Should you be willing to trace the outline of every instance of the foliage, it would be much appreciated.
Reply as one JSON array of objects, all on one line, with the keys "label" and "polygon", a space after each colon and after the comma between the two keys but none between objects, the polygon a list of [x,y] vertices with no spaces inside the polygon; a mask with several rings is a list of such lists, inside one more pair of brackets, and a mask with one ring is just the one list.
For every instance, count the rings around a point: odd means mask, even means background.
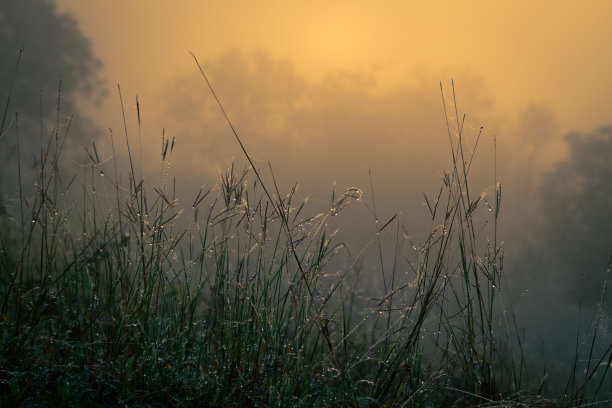
[{"label": "foliage", "polygon": [[572,133],[568,136],[569,156],[557,164],[556,168],[546,176],[541,184],[542,208],[543,220],[540,226],[538,249],[563,278],[567,285],[566,291],[571,292],[576,300],[580,295],[576,289],[581,287],[580,280],[585,280],[587,297],[594,298],[601,290],[601,285],[604,280],[605,266],[612,253],[612,185],[609,181],[612,176],[612,128],[604,126],[591,134]]},{"label": "foliage", "polygon": [[[71,115],[79,115],[77,96],[93,99],[101,97],[98,73],[101,64],[94,56],[89,42],[78,29],[76,21],[67,15],[59,14],[54,3],[49,0],[8,0],[0,2],[0,91],[3,97],[0,137],[1,148],[0,159],[5,164],[0,170],[0,197],[0,201],[10,201],[17,184],[14,175],[17,164],[14,159],[17,155],[16,132],[21,136],[20,156],[23,161],[22,171],[26,172],[37,166],[33,163],[41,154],[40,146],[54,133],[63,138],[66,127],[70,127],[72,136],[79,140],[75,145],[79,146],[95,137],[98,132],[85,117],[73,122]],[[63,131],[53,127],[61,124]]]},{"label": "foliage", "polygon": [[[10,406],[80,406],[88,404],[103,406],[390,406],[429,407],[578,405],[602,400],[588,385],[602,364],[594,364],[583,376],[575,371],[568,395],[554,401],[546,399],[528,378],[521,355],[520,340],[503,304],[503,254],[496,227],[500,209],[501,187],[497,185],[491,197],[474,191],[468,182],[472,156],[463,153],[463,126],[455,109],[456,122],[447,122],[452,161],[437,195],[426,198],[433,231],[420,243],[406,241],[404,226],[392,219],[380,221],[374,211],[375,232],[369,244],[384,246],[383,235],[391,235],[396,252],[393,270],[369,271],[384,280],[385,292],[361,308],[355,301],[360,295],[351,282],[358,270],[359,256],[337,260],[341,249],[328,225],[350,201],[361,201],[362,191],[353,187],[334,197],[327,211],[313,215],[304,213],[304,204],[295,201],[295,188],[286,193],[263,181],[256,167],[242,173],[231,168],[215,188],[200,190],[189,207],[180,209],[168,171],[174,150],[174,140],[162,140],[160,177],[149,188],[130,155],[128,180],[121,179],[114,151],[109,161],[99,155],[95,142],[88,150],[91,164],[86,170],[80,202],[69,199],[76,184],[59,168],[62,140],[53,137],[41,147],[35,194],[23,194],[0,233],[0,335],[0,404]],[[611,350],[592,358],[605,363]],[[489,232],[491,239],[482,238],[482,230]],[[130,134],[124,137],[130,151]]]}]

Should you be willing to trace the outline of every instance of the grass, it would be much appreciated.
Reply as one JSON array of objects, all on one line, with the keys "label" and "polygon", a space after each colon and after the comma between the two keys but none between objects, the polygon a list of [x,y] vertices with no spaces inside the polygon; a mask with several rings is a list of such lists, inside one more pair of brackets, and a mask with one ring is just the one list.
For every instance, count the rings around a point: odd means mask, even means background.
[{"label": "grass", "polygon": [[[113,151],[110,161],[100,157],[95,143],[86,149],[90,162],[83,170],[83,185],[63,176],[61,153],[70,129],[58,120],[42,146],[34,181],[22,179],[22,162],[17,162],[19,199],[3,219],[0,234],[0,405],[5,406],[296,406],[466,407],[471,406],[583,406],[605,402],[605,379],[612,355],[609,349],[588,358],[589,365],[583,374],[575,363],[564,395],[546,396],[544,383],[526,364],[516,323],[503,303],[503,251],[497,232],[502,190],[498,183],[490,196],[476,192],[468,182],[473,153],[466,154],[462,121],[457,110],[446,113],[451,156],[451,163],[436,197],[425,196],[432,224],[431,233],[420,243],[410,242],[410,250],[403,249],[403,227],[396,217],[380,221],[374,210],[376,229],[368,245],[380,253],[379,275],[385,291],[373,300],[359,295],[356,280],[362,255],[345,258],[329,229],[330,219],[362,198],[362,190],[353,188],[336,195],[325,212],[309,215],[293,190],[282,194],[274,180],[266,183],[255,165],[242,173],[231,166],[216,187],[199,190],[190,206],[180,209],[169,170],[175,143],[162,136],[160,177],[152,187],[145,183],[132,149],[126,125],[124,133],[129,162],[127,183],[121,179],[114,136],[109,134]],[[385,236],[392,236],[393,269],[387,267]],[[247,149],[223,112],[248,162]],[[22,144],[17,116],[12,134]],[[407,272],[400,272],[400,259],[409,259]],[[584,349],[577,347],[576,363]]]}]

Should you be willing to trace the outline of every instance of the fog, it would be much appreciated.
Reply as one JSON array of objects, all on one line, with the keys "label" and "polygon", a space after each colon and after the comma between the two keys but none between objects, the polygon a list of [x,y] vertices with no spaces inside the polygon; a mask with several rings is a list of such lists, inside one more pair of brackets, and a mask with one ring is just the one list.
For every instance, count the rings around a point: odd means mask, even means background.
[{"label": "fog", "polygon": [[[359,43],[337,55],[320,45],[289,50],[281,37],[275,45],[261,40],[270,38],[263,26],[241,28],[257,38],[246,37],[243,47],[232,33],[203,44],[188,38],[158,43],[160,48],[173,50],[170,61],[155,60],[155,44],[133,45],[120,23],[115,34],[111,23],[93,22],[93,15],[75,1],[61,0],[59,11],[73,13],[73,19],[63,18],[63,37],[51,41],[61,46],[37,48],[37,39],[60,29],[36,23],[55,12],[48,2],[37,2],[26,12],[11,1],[3,3],[0,16],[6,24],[11,14],[21,17],[20,30],[3,29],[1,94],[5,99],[20,46],[24,45],[22,68],[8,115],[24,111],[22,123],[37,122],[23,131],[30,147],[38,144],[39,88],[54,96],[60,73],[65,89],[62,117],[75,114],[67,158],[78,170],[87,157],[82,147],[94,140],[102,158],[111,158],[110,132],[118,146],[124,135],[117,83],[121,83],[128,133],[141,161],[146,181],[153,185],[159,180],[163,137],[175,141],[168,174],[176,183],[180,204],[188,207],[202,185],[214,186],[223,172],[233,164],[238,169],[248,168],[243,153],[188,51],[194,51],[234,127],[266,183],[277,182],[281,196],[297,185],[296,199],[308,201],[307,211],[315,213],[329,206],[333,195],[355,186],[365,193],[337,220],[338,238],[355,255],[369,242],[377,229],[376,218],[383,222],[397,214],[403,233],[415,241],[422,238],[432,226],[424,196],[435,197],[442,183],[442,175],[452,165],[450,143],[458,143],[457,135],[447,131],[447,123],[462,122],[464,143],[475,153],[470,175],[474,194],[492,194],[498,181],[502,186],[502,209],[498,235],[504,240],[507,305],[515,307],[519,326],[525,329],[525,343],[537,355],[543,349],[552,361],[572,355],[580,309],[585,322],[598,301],[612,245],[612,192],[610,188],[612,140],[607,112],[600,103],[612,94],[612,82],[603,75],[611,64],[609,56],[588,53],[599,33],[597,8],[582,12],[565,27],[574,34],[591,22],[593,26],[577,44],[562,41],[567,35],[558,20],[572,9],[553,10],[549,30],[565,33],[557,39],[536,32],[532,20],[541,10],[530,10],[514,25],[502,18],[503,11],[483,9],[502,22],[504,59],[520,58],[502,69],[495,64],[495,54],[479,55],[484,38],[470,46],[449,37],[458,30],[444,32],[443,42],[459,43],[461,50],[434,50],[441,40],[436,37],[424,52],[411,46],[417,64],[406,63],[412,56],[390,57],[403,52],[401,46],[389,44],[390,59],[383,59],[362,36],[358,42],[371,51],[359,53]],[[132,30],[140,36],[150,32],[154,42],[165,27],[150,28],[164,10],[153,1],[150,21],[145,8],[117,11],[120,22],[134,13],[141,13]],[[15,200],[14,170],[1,171],[4,200],[9,207]],[[53,118],[53,97],[43,99],[45,117]],[[115,13],[119,3],[105,2],[99,13]],[[8,124],[2,136],[9,147],[15,123]],[[549,57],[539,57],[541,44],[554,44]],[[534,44],[524,42],[523,25],[530,26]],[[444,12],[433,17],[440,26],[453,19]],[[216,4],[210,12],[228,18],[229,11]],[[489,22],[469,36],[488,36]],[[317,67],[312,60],[315,55],[324,61],[327,54],[336,55]],[[53,58],[57,53],[70,55],[70,48],[80,51],[70,58]],[[116,151],[120,163],[127,163],[123,146]],[[332,37],[330,20],[320,38]],[[523,45],[530,50],[526,55],[513,51]],[[375,16],[376,24],[384,24],[385,13]],[[146,60],[135,61],[141,53],[150,53]],[[240,30],[239,23],[222,29]],[[606,331],[602,341],[610,341],[612,335]],[[46,76],[36,75],[44,65]],[[603,309],[610,313],[609,299]]]}]

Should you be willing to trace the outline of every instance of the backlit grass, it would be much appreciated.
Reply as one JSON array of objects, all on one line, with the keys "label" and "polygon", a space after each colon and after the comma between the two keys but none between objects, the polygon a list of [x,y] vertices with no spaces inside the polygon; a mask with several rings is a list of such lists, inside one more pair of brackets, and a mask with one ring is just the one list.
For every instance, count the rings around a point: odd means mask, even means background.
[{"label": "backlit grass", "polygon": [[[611,351],[589,356],[589,367],[583,372],[574,366],[565,395],[546,395],[540,373],[529,373],[512,313],[503,305],[503,250],[497,231],[502,189],[498,183],[487,195],[468,183],[472,155],[464,151],[463,126],[457,111],[446,113],[449,141],[451,162],[442,179],[439,194],[425,198],[433,229],[423,241],[395,251],[397,259],[409,259],[406,270],[366,271],[382,280],[385,292],[373,299],[359,295],[353,282],[362,254],[345,257],[328,223],[348,205],[359,205],[363,191],[352,187],[336,195],[325,212],[310,215],[293,191],[281,192],[274,182],[265,182],[255,166],[241,173],[232,166],[215,186],[194,192],[193,201],[179,205],[169,167],[176,142],[162,138],[159,178],[150,184],[144,181],[127,127],[121,138],[129,153],[129,163],[118,163],[115,151],[120,138],[110,133],[113,155],[101,158],[95,143],[86,149],[90,161],[79,178],[67,177],[62,170],[62,147],[69,142],[67,126],[59,123],[46,134],[33,181],[25,178],[19,153],[16,168],[18,191],[0,222],[0,331],[0,406],[389,406],[424,407],[511,406],[580,406],[606,399],[605,380]],[[370,245],[384,255],[382,235],[392,231],[397,249],[403,227],[394,217],[378,220],[374,214],[377,231],[371,234]],[[30,135],[19,135],[18,119],[5,135],[22,144]],[[251,160],[237,133],[233,132],[247,160]]]}]

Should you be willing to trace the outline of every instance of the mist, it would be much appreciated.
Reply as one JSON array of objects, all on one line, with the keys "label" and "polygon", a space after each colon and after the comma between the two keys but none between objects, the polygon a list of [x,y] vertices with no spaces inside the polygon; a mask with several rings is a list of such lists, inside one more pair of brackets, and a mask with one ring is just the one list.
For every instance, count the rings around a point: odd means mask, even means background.
[{"label": "mist", "polygon": [[[374,271],[380,262],[378,250],[371,242],[378,227],[396,215],[397,226],[408,242],[421,242],[434,227],[425,200],[435,200],[445,171],[452,167],[451,144],[457,145],[458,135],[447,130],[447,122],[464,124],[462,137],[470,148],[470,180],[477,193],[491,200],[496,181],[502,184],[502,212],[497,234],[504,243],[507,301],[517,312],[517,324],[524,330],[527,352],[558,362],[571,361],[580,320],[585,321],[600,299],[611,235],[591,222],[581,223],[581,244],[567,243],[578,251],[568,251],[558,244],[561,235],[574,236],[576,227],[571,214],[561,215],[570,200],[577,209],[591,201],[605,203],[605,190],[582,191],[576,196],[571,188],[583,182],[564,182],[589,170],[595,187],[603,184],[610,169],[588,170],[575,161],[587,156],[578,147],[595,136],[585,134],[561,137],[557,119],[550,108],[542,104],[528,104],[514,117],[495,109],[495,99],[482,79],[466,73],[441,81],[436,73],[413,84],[399,84],[388,90],[377,85],[376,77],[358,70],[332,72],[320,81],[309,80],[298,73],[291,61],[275,59],[264,51],[248,53],[235,50],[202,65],[232,124],[265,182],[278,187],[281,197],[296,187],[296,199],[306,201],[305,212],[312,215],[327,209],[344,189],[355,187],[363,191],[360,201],[351,204],[330,226],[339,229],[335,239],[355,255],[364,251],[362,269]],[[167,138],[176,140],[169,173],[176,184],[180,202],[187,206],[202,186],[215,186],[230,167],[241,170],[249,167],[236,139],[195,65],[192,74],[178,76],[162,87],[163,114],[156,120]],[[142,134],[143,163],[154,181],[160,172],[162,130]],[[385,259],[393,265],[395,231],[387,230],[383,235]],[[361,282],[373,296],[382,290],[382,277],[366,275]],[[132,137],[136,134],[136,117],[133,105],[127,116]],[[492,224],[483,212],[482,234],[490,237]],[[581,290],[581,282],[589,283]]]},{"label": "mist", "polygon": [[[447,69],[431,69],[427,73],[390,83],[368,68],[331,69],[316,78],[302,73],[292,58],[281,58],[266,50],[229,49],[214,57],[196,54],[214,90],[261,177],[281,198],[295,189],[295,201],[306,202],[303,213],[313,215],[330,208],[342,192],[353,187],[364,192],[330,222],[331,229],[339,229],[335,239],[346,249],[347,258],[362,253],[363,284],[374,295],[382,289],[380,276],[367,274],[379,262],[393,264],[397,236],[402,235],[408,253],[410,242],[420,242],[435,226],[429,210],[452,163],[452,146],[457,146],[459,134],[448,129],[459,126],[466,147],[473,195],[491,199],[499,182],[502,187],[502,209],[497,234],[504,243],[506,304],[515,309],[517,325],[523,331],[527,354],[545,357],[558,364],[568,360],[589,316],[600,307],[606,312],[601,347],[610,342],[610,301],[601,296],[612,245],[612,195],[611,186],[612,129],[605,123],[592,123],[568,133],[551,105],[527,100],[513,111],[500,104],[486,78],[466,68],[449,76]],[[40,89],[48,90],[60,75],[65,88],[61,112],[63,125],[69,115],[77,115],[66,146],[67,171],[80,172],[91,154],[92,141],[103,162],[117,157],[123,177],[128,177],[127,154],[123,139],[129,139],[139,170],[150,187],[165,182],[175,186],[179,205],[188,209],[202,186],[217,188],[222,174],[233,166],[239,172],[244,169],[252,182],[255,175],[194,61],[190,72],[176,73],[159,87],[158,93],[139,100],[126,83],[120,100],[116,88],[98,80],[98,61],[85,37],[79,37],[76,22],[66,17],[62,18],[63,35],[53,41],[59,45],[67,38],[82,38],[55,51],[50,47],[35,48],[30,31],[3,33],[1,88],[5,99],[20,45],[25,44],[23,61],[8,112],[21,111],[27,160],[39,150],[40,128],[53,128],[53,97],[37,98]],[[0,217],[7,217],[19,203],[15,178],[16,161],[12,139],[17,125],[8,121],[1,138],[10,147],[1,176]],[[115,107],[115,114],[96,118],[94,110],[79,108],[81,98],[99,99]],[[379,251],[372,243],[379,227],[391,219],[394,226],[381,233],[385,249]],[[493,225],[485,206],[481,211],[483,235],[492,234]],[[55,52],[66,52],[66,47],[78,49],[74,56],[57,60],[50,57]],[[170,156],[161,163],[166,139],[174,144]],[[4,5],[0,17],[25,14]],[[57,62],[41,76],[38,69],[49,59]],[[181,223],[190,223],[192,214],[186,211]],[[99,192],[102,200],[111,196],[111,190]],[[41,116],[49,119],[39,126]]]}]

